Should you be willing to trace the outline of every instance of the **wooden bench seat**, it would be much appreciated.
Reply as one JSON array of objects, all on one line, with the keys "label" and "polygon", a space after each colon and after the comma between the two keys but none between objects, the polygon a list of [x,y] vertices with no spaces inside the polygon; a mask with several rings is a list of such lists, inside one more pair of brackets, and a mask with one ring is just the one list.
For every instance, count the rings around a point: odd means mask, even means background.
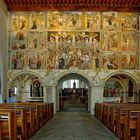
[{"label": "wooden bench seat", "polygon": [[[7,112],[11,112],[11,111],[15,113],[15,117],[14,121],[16,122],[15,125],[16,123],[15,129],[13,129],[16,134],[15,139],[12,138],[11,140],[27,140],[34,135],[36,131],[40,129],[45,123],[53,117],[53,104],[47,103],[43,103],[27,102],[23,103],[19,102],[17,103],[6,103],[0,104],[0,112],[7,111]],[[0,133],[0,139],[1,139],[4,133],[4,129],[0,124],[0,129],[2,133]],[[8,127],[11,127],[11,123],[7,124]],[[9,138],[10,140],[11,135],[7,135]],[[5,136],[6,138],[6,135]]]},{"label": "wooden bench seat", "polygon": [[17,140],[17,136],[16,127],[17,129],[16,120],[16,112],[14,111],[0,111],[0,139],[3,140],[7,140],[5,139],[12,140]]},{"label": "wooden bench seat", "polygon": [[94,115],[107,127],[120,139],[123,140],[130,140],[134,139],[136,140],[140,140],[140,104],[124,104],[102,103],[97,103],[95,106],[95,113],[98,113]]}]

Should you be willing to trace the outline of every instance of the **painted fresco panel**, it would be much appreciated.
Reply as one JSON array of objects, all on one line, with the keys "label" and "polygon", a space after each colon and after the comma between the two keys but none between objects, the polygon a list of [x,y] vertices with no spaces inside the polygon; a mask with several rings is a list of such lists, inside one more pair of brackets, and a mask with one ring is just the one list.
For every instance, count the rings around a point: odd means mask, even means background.
[{"label": "painted fresco panel", "polygon": [[103,63],[102,68],[105,69],[118,69],[118,65],[119,63],[118,62],[119,58],[118,57],[118,53],[110,53],[103,55],[103,60],[102,65]]},{"label": "painted fresco panel", "polygon": [[71,11],[73,12],[66,11],[68,12],[64,12],[52,11],[54,12],[49,12],[48,15],[48,29],[55,30],[63,30],[61,29],[68,30],[75,30],[84,29],[85,27],[85,14],[84,14],[81,12],[77,12]]},{"label": "painted fresco panel", "polygon": [[101,17],[100,12],[86,12],[85,15],[86,15],[85,18],[85,29],[88,30],[95,30],[93,31],[97,30],[100,30],[101,24]]},{"label": "painted fresco panel", "polygon": [[119,28],[119,22],[118,13],[116,12],[103,12],[102,17],[102,28],[105,30],[115,30]]},{"label": "painted fresco panel", "polygon": [[121,26],[122,30],[129,31],[135,31],[139,29],[138,24],[139,23],[138,20],[138,16],[135,15],[130,13],[131,14],[125,13],[127,14],[122,14],[121,17]]},{"label": "painted fresco panel", "polygon": [[28,53],[24,51],[12,51],[10,52],[11,62],[11,68],[14,69],[22,69],[26,66],[28,65]]},{"label": "painted fresco panel", "polygon": [[27,47],[27,40],[28,36],[27,38],[27,32],[19,31],[15,32],[11,32],[10,37],[10,49],[17,50],[22,49],[26,49]]},{"label": "painted fresco panel", "polygon": [[107,32],[103,34],[103,38],[102,42],[103,40],[102,46],[102,50],[107,51],[118,51],[120,49],[119,46],[119,42],[118,44],[119,40],[119,36],[118,33],[114,32]]},{"label": "painted fresco panel", "polygon": [[119,58],[120,60],[120,68],[123,69],[137,69],[137,65],[135,64],[137,64],[137,60],[136,53],[121,53],[119,57],[121,58]]},{"label": "painted fresco panel", "polygon": [[138,33],[132,32],[123,32],[122,34],[121,47],[121,51],[138,51]]},{"label": "painted fresco panel", "polygon": [[34,50],[45,49],[46,47],[46,41],[47,37],[46,39],[46,33],[44,32],[37,32],[39,31],[35,32],[32,31],[29,33],[28,44],[29,49],[36,49]]},{"label": "painted fresco panel", "polygon": [[[138,47],[139,43],[138,24],[139,24],[138,15],[129,13],[109,12],[98,12],[64,11],[50,11],[46,12],[11,12],[9,15],[9,69],[23,69],[24,67],[28,67],[31,69],[68,69],[71,67],[77,67],[80,69],[96,69],[100,68],[113,69],[136,69],[138,62],[136,55],[139,51]],[[124,60],[128,62],[127,65],[123,65]],[[127,56],[125,52],[129,52]]]},{"label": "painted fresco panel", "polygon": [[30,15],[30,29],[32,30],[36,30],[45,29],[45,24],[46,26],[45,21],[45,13],[43,12],[32,12]]},{"label": "painted fresco panel", "polygon": [[30,29],[29,28],[29,14],[26,12],[16,12],[14,13],[10,13],[9,18],[10,16],[9,21],[10,23],[9,26],[10,24],[9,29],[11,31],[26,30]]}]

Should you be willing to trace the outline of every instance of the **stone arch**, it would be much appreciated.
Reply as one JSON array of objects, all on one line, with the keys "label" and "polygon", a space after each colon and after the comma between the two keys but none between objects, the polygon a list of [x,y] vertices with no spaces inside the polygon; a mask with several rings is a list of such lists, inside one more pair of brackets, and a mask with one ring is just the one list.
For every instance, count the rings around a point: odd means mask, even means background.
[{"label": "stone arch", "polygon": [[90,110],[90,103],[91,89],[91,85],[92,81],[91,78],[87,75],[88,74],[81,71],[75,71],[77,72],[73,71],[75,72],[71,71],[66,71],[61,73],[54,79],[56,83],[56,101],[57,109],[55,110],[59,110],[59,94],[58,94],[59,92],[59,88],[61,84],[65,81],[73,78],[82,80],[83,81],[87,84],[88,88],[88,110]]},{"label": "stone arch", "polygon": [[28,97],[30,93],[30,89],[26,87],[30,87],[30,83],[31,79],[36,79],[36,78],[42,83],[43,83],[43,79],[38,73],[30,71],[26,72],[28,71],[19,71],[21,72],[17,72],[16,74],[11,74],[9,77],[8,93],[8,96],[7,96],[9,99],[9,95],[13,92],[11,92],[11,89],[16,86],[18,89],[18,93],[20,93],[15,96],[17,97],[19,101],[26,101],[27,95],[28,93]]},{"label": "stone arch", "polygon": [[79,70],[80,71],[72,71],[68,70],[70,71],[65,71],[64,73],[64,71],[61,73],[56,77],[55,78],[56,85],[60,80],[61,79],[67,75],[72,74],[78,75],[82,77],[87,80],[91,85],[92,81],[91,77],[88,76],[87,73],[83,72]]},{"label": "stone arch", "polygon": [[105,86],[106,81],[113,76],[118,75],[125,75],[132,79],[135,83],[137,85],[138,85],[138,81],[136,77],[136,76],[131,73],[124,71],[118,71],[114,72],[110,74],[106,77],[105,76],[104,84]]},{"label": "stone arch", "polygon": [[[138,97],[138,81],[137,77],[133,74],[129,72],[125,71],[118,71],[114,72],[107,76],[104,81],[104,86],[105,84],[108,80],[118,81],[117,82],[123,87],[120,89],[118,89],[122,91],[117,94],[121,94],[121,100],[123,103],[130,102],[138,102],[137,95]],[[131,82],[132,84],[132,88],[129,87],[131,87],[130,84]]]},{"label": "stone arch", "polygon": [[22,75],[32,75],[38,77],[38,79],[42,82],[44,82],[43,79],[38,73],[30,71],[26,72],[27,71],[22,71],[20,72],[19,72],[10,77],[9,83],[9,87],[10,87],[13,81],[18,77]]}]

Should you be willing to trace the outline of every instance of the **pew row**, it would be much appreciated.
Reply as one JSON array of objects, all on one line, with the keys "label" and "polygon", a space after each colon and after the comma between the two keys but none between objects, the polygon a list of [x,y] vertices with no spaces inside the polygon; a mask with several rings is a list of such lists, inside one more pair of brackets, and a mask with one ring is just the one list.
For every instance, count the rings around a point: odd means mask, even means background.
[{"label": "pew row", "polygon": [[[52,118],[54,114],[53,113],[53,104],[51,103],[45,103],[31,102],[27,102],[21,103],[23,102],[20,102],[16,103],[6,103],[0,104],[0,112],[7,111],[7,112],[11,112],[11,111],[15,113],[14,122],[16,122],[15,124],[15,128],[17,129],[12,129],[13,132],[14,130],[15,136],[17,138],[12,138],[12,140],[27,140],[33,136],[38,130]],[[4,128],[3,122],[1,126],[0,124],[0,139],[2,139],[3,135],[3,126]],[[7,136],[10,140],[11,137],[9,132]],[[8,123],[8,127],[11,127],[11,125],[12,124]],[[8,121],[10,118],[10,116],[8,116],[7,119]]]},{"label": "pew row", "polygon": [[96,103],[95,106],[95,117],[100,120],[103,124],[115,134],[119,139],[124,140],[140,140],[140,104],[128,104],[110,103]]}]

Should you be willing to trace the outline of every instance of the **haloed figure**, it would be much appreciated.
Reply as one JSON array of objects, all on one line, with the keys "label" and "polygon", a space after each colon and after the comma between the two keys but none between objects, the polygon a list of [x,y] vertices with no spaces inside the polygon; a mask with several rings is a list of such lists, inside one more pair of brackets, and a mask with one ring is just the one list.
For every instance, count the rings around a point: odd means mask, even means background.
[{"label": "haloed figure", "polygon": [[37,21],[35,20],[34,19],[33,24],[31,28],[33,29],[37,29],[38,28],[37,25]]}]

